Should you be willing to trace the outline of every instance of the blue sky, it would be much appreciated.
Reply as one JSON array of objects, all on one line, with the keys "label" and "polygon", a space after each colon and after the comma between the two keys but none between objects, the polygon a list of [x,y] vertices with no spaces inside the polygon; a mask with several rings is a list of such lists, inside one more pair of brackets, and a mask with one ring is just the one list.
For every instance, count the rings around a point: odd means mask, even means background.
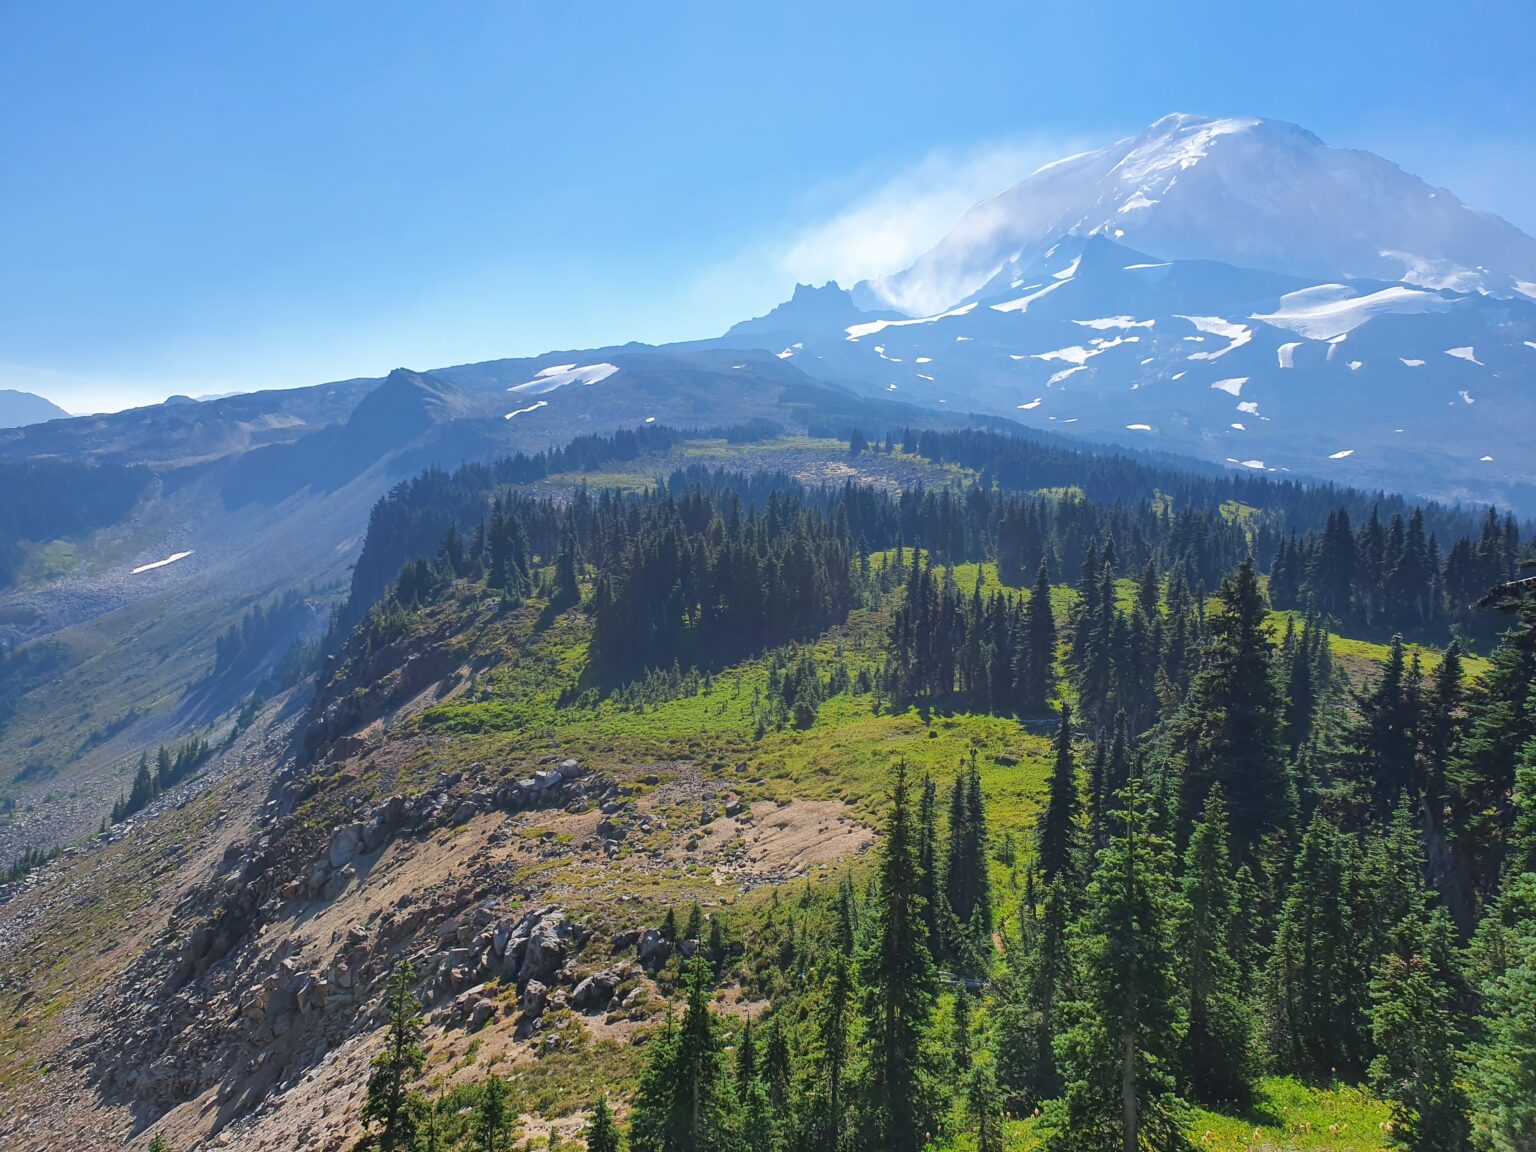
[{"label": "blue sky", "polygon": [[1535,5],[1527,3],[982,3],[528,3],[46,3],[0,0],[0,386],[39,391],[74,411],[106,410],[186,394],[281,386],[637,339],[655,342],[713,334],[787,296],[796,279],[853,278],[894,269],[940,234],[965,206],[1053,157],[1129,134],[1170,110],[1292,119],[1334,143],[1369,148],[1536,233]]}]

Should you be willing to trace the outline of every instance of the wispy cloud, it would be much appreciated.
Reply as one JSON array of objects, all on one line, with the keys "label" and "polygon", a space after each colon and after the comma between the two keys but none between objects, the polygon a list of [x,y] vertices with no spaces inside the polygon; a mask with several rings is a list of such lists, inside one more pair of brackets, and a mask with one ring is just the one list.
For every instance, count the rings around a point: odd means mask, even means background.
[{"label": "wispy cloud", "polygon": [[960,150],[934,150],[908,169],[876,178],[833,212],[811,222],[790,236],[776,256],[781,269],[798,281],[818,283],[833,279],[844,285],[900,271],[940,240],[972,205],[1018,182],[1042,165],[1083,149],[1081,142],[1059,138],[1030,138],[987,142]]}]

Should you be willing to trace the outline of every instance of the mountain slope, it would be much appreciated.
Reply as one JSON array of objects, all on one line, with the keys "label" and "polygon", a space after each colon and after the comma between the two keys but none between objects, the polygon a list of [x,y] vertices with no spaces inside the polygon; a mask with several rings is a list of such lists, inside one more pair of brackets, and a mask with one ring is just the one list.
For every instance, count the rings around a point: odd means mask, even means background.
[{"label": "mountain slope", "polygon": [[[1229,466],[1297,473],[1451,499],[1478,499],[1536,506],[1536,302],[1372,280],[1328,281],[1204,260],[1172,260],[1125,247],[1103,236],[1066,235],[969,302],[928,316],[891,320],[888,313],[759,334],[734,329],[719,343],[765,342],[809,372],[921,404],[1003,413],[1031,426],[1197,456]],[[848,317],[824,306],[812,315]]]},{"label": "mountain slope", "polygon": [[932,314],[971,298],[995,294],[1064,234],[1106,236],[1170,259],[1210,259],[1313,278],[1400,280],[1421,286],[1536,298],[1536,241],[1496,216],[1470,208],[1445,189],[1435,188],[1371,152],[1331,147],[1306,130],[1281,121],[1172,115],[1109,147],[1060,160],[972,208],[943,240],[902,273],[859,284],[854,299],[867,307],[894,307],[913,315]]},{"label": "mountain slope", "polygon": [[0,428],[18,427],[68,417],[69,413],[45,398],[32,393],[8,389],[0,389]]}]

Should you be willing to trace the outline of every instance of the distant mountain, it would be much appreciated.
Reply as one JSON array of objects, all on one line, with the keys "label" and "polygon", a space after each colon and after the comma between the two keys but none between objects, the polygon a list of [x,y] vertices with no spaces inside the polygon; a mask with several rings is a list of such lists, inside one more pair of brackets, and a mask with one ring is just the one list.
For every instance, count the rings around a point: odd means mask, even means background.
[{"label": "distant mountain", "polygon": [[0,389],[0,428],[20,427],[68,417],[69,413],[45,398],[32,393],[8,389]]},{"label": "distant mountain", "polygon": [[1427,287],[1536,299],[1536,240],[1496,216],[1467,207],[1449,191],[1431,186],[1371,152],[1333,147],[1298,126],[1276,120],[1172,115],[1109,147],[1059,160],[972,208],[943,240],[902,273],[859,284],[853,298],[864,307],[897,308],[911,315],[929,315],[969,300],[996,295],[1063,236],[1101,235],[1168,259],[1207,259],[1321,280],[1380,279]]},{"label": "distant mountain", "polygon": [[782,321],[762,336],[734,328],[719,344],[761,345],[816,376],[926,406],[1004,414],[1035,427],[1201,457],[1236,468],[1295,473],[1445,498],[1492,499],[1528,510],[1536,503],[1536,302],[1377,280],[1327,280],[1204,260],[1171,260],[1124,246],[1100,234],[1059,236],[1035,258],[1012,265],[966,303],[923,317],[780,309],[808,320],[803,328]]}]

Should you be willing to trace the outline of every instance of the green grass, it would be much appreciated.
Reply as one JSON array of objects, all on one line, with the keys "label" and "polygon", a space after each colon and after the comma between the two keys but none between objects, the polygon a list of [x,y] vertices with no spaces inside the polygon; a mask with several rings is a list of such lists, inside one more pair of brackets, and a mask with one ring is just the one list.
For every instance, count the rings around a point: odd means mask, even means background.
[{"label": "green grass", "polygon": [[[1279,1077],[1262,1080],[1255,1104],[1246,1115],[1228,1115],[1195,1108],[1187,1131],[1194,1146],[1207,1152],[1384,1152],[1391,1147],[1385,1125],[1388,1121],[1387,1107],[1364,1091],[1349,1086],[1311,1087],[1290,1078]],[[1044,1146],[1038,1119],[1032,1118],[1007,1122],[1007,1152],[1036,1152]],[[974,1152],[975,1140],[968,1134],[960,1134],[936,1147],[936,1152]]]}]

